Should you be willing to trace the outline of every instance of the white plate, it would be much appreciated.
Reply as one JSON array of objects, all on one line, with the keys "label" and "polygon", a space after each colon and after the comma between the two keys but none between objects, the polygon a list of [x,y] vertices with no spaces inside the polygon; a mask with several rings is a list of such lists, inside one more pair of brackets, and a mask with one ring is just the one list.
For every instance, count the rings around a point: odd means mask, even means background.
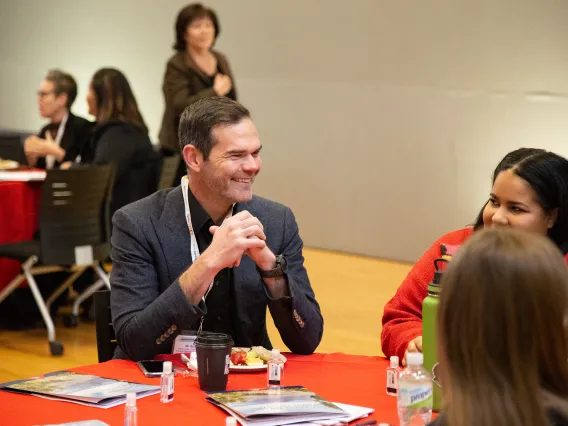
[{"label": "white plate", "polygon": [[250,366],[246,365],[230,366],[229,369],[230,372],[240,373],[259,372],[266,371],[267,369],[267,364],[263,364],[265,365],[256,365]]},{"label": "white plate", "polygon": [[19,166],[20,166],[18,162],[9,160],[0,160],[0,170],[13,170],[19,168]]}]

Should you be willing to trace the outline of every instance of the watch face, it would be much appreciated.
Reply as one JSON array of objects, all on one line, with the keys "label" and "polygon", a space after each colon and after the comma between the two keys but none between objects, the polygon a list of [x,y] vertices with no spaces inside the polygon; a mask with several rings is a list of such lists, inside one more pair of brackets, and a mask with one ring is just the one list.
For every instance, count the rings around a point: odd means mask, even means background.
[{"label": "watch face", "polygon": [[267,278],[272,278],[281,276],[286,274],[287,269],[286,266],[286,261],[282,255],[278,255],[276,258],[276,263],[274,268],[270,270],[259,270],[262,277]]}]

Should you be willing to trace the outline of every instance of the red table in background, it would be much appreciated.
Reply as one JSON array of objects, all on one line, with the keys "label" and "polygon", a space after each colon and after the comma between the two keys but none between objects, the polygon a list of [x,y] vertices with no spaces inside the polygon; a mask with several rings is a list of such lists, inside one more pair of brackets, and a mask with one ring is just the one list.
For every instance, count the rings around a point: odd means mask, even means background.
[{"label": "red table in background", "polygon": [[[0,184],[0,244],[28,240],[32,238],[34,233],[38,228],[38,218],[41,196],[42,182],[32,182],[2,181]],[[20,271],[20,263],[11,259],[0,258],[0,289],[4,288]]]},{"label": "red table in background", "polygon": [[[385,393],[387,360],[383,358],[336,354],[315,354],[308,356],[287,355],[282,384],[286,386],[301,385],[330,401],[375,408],[375,412],[368,418],[387,423],[397,424],[396,397],[389,396]],[[106,409],[89,407],[66,402],[52,401],[37,397],[0,391],[0,423],[5,426],[26,426],[40,424],[51,424],[96,419],[111,425],[122,425],[124,420],[124,405]],[[159,394],[146,397],[138,400],[138,426],[178,425],[189,426],[203,425],[212,426],[225,424],[226,412],[205,401],[205,393],[200,391],[197,378],[176,376],[174,401],[167,404],[160,403]],[[114,360],[105,363],[75,368],[70,371],[144,383],[159,385],[159,378],[150,379],[145,377],[133,361]],[[266,373],[230,373],[227,390],[249,389],[266,387]]]}]

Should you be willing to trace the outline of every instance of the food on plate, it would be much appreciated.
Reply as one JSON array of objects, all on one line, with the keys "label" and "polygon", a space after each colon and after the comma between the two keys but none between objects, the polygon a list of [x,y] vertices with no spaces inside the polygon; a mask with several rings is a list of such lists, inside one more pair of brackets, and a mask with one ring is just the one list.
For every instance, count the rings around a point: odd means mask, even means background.
[{"label": "food on plate", "polygon": [[16,161],[1,159],[0,157],[0,170],[5,170],[17,168],[19,167],[19,163],[15,162]]},{"label": "food on plate", "polygon": [[241,365],[252,366],[261,366],[265,363],[258,355],[255,351],[247,348],[233,348],[232,351],[230,361],[231,359],[231,366],[237,366]]},{"label": "food on plate", "polygon": [[246,364],[247,353],[243,350],[239,348],[233,348],[232,351],[230,359],[231,363],[231,366],[237,365],[241,365]]},{"label": "food on plate", "polygon": [[[252,349],[263,361],[267,362],[271,359],[272,355],[272,351],[260,346],[253,346]],[[282,362],[286,362],[287,359],[281,354],[277,355]]]},{"label": "food on plate", "polygon": [[[271,351],[260,346],[256,346],[251,348],[243,348],[237,347],[232,349],[230,360],[231,367],[240,366],[255,366],[260,367],[266,365],[272,356]],[[279,356],[282,361],[285,362],[286,358],[280,354]]]}]

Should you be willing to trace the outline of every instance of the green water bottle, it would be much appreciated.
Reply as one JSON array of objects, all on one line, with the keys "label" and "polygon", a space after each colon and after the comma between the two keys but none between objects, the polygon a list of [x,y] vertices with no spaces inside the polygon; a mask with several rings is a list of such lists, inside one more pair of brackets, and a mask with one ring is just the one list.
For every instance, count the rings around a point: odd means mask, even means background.
[{"label": "green water bottle", "polygon": [[443,272],[440,268],[440,263],[447,263],[447,259],[439,258],[434,261],[435,269],[434,277],[433,281],[428,284],[428,296],[423,300],[422,311],[422,346],[424,358],[424,368],[433,376],[433,411],[439,412],[442,404],[442,398],[438,375],[436,369],[438,363],[436,346],[436,320],[439,303],[440,284]]}]

